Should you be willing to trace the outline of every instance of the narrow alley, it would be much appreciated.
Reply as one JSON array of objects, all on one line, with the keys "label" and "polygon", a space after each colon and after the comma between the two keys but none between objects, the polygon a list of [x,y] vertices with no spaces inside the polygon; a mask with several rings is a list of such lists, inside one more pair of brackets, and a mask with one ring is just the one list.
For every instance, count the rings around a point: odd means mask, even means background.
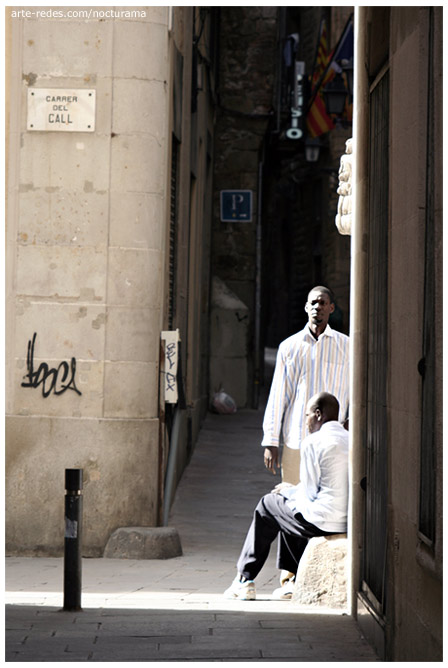
[{"label": "narrow alley", "polygon": [[63,602],[63,560],[47,558],[7,558],[6,566],[6,661],[13,661],[320,661],[379,661],[351,617],[338,611],[297,608],[289,601],[272,601],[272,592],[278,585],[278,572],[275,567],[275,548],[257,580],[257,601],[227,601],[222,594],[235,575],[235,564],[256,501],[278,481],[266,472],[262,464],[260,441],[264,401],[258,410],[241,410],[233,415],[208,414],[191,461],[178,488],[168,525],[178,528],[184,556],[162,560],[83,559],[82,613],[60,612]]},{"label": "narrow alley", "polygon": [[[8,661],[443,661],[443,630],[443,295],[443,3],[435,6],[203,5],[103,7],[5,7],[5,487],[6,657]],[[239,553],[258,500],[282,480],[265,469],[261,441],[275,447],[279,433],[263,434],[262,421],[276,349],[295,334],[310,336],[308,297],[314,286],[329,292],[330,328],[313,338],[310,359],[323,369],[319,388],[343,398],[349,421],[349,536],[320,542],[336,554],[341,578],[330,576],[334,557],[315,557],[311,577],[303,559],[292,601],[276,601],[273,592],[279,587],[275,546],[256,581],[256,601],[225,600],[223,594],[234,578]],[[272,413],[286,445],[298,446],[293,393],[313,378],[294,350],[286,359],[287,413],[280,406]],[[64,549],[68,542],[82,562],[82,610],[64,613]],[[230,416],[210,412],[220,387],[233,398],[238,411]],[[82,530],[71,509],[82,506]],[[167,538],[172,536],[175,550],[165,553]]]}]

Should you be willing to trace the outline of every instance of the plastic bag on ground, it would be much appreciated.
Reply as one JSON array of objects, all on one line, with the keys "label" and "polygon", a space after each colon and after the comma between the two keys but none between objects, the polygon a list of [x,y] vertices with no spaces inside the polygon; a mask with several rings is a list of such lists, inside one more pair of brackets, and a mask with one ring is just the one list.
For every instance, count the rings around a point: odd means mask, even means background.
[{"label": "plastic bag on ground", "polygon": [[221,389],[214,394],[212,402],[212,409],[216,412],[220,414],[232,414],[236,413],[237,409],[236,403],[231,396]]}]

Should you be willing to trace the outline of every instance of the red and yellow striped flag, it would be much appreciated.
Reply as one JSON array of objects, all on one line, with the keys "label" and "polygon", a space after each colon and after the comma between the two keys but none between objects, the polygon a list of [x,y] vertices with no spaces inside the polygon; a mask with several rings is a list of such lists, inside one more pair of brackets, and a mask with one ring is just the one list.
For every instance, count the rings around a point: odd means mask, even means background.
[{"label": "red and yellow striped flag", "polygon": [[[322,92],[324,87],[334,76],[335,71],[330,67],[321,83],[307,116],[306,122],[309,136],[314,138],[327,132],[334,128],[334,123],[330,116],[327,114]],[[325,22],[322,22],[315,66],[312,77],[312,95],[314,94],[315,88],[327,66],[329,61],[327,35]]]}]

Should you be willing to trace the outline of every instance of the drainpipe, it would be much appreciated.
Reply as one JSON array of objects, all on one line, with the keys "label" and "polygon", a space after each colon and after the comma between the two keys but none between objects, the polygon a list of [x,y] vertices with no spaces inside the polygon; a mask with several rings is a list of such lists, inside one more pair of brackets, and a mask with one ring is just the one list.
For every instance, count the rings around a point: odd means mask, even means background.
[{"label": "drainpipe", "polygon": [[178,401],[175,405],[173,422],[170,434],[168,459],[165,477],[163,501],[162,526],[168,526],[169,514],[176,488],[177,480],[177,463],[180,444],[181,428],[186,412],[186,404],[185,391],[183,383],[182,365],[181,342],[179,339],[178,346],[178,362],[177,373]]},{"label": "drainpipe", "polygon": [[350,547],[350,558],[351,568],[349,588],[349,604],[353,617],[357,618],[357,595],[360,588],[361,566],[361,551],[363,542],[364,510],[365,497],[360,484],[365,474],[365,462],[364,445],[366,441],[366,378],[367,330],[366,321],[367,317],[368,259],[367,245],[368,195],[368,139],[369,117],[369,90],[368,77],[365,65],[365,56],[367,47],[366,22],[366,7],[356,7],[355,11],[354,30],[354,90],[352,200],[351,274],[350,335],[350,385],[350,482],[351,500],[349,510],[349,524],[351,536]]},{"label": "drainpipe", "polygon": [[163,511],[162,526],[166,527],[168,523],[169,514],[172,501],[174,495],[176,480],[175,481],[176,466],[179,447],[179,441],[181,418],[181,410],[178,405],[176,405],[170,439],[170,443],[167,468],[165,480],[164,498]]},{"label": "drainpipe", "polygon": [[[254,376],[254,385],[252,399],[252,408],[257,409],[259,400],[261,377],[262,376],[261,369],[262,364],[261,359],[261,337],[260,333],[261,327],[261,276],[262,254],[262,197],[264,156],[262,158],[258,167],[258,186],[257,209],[256,240],[256,273],[255,296],[255,315]],[[262,150],[264,155],[264,145]]]}]

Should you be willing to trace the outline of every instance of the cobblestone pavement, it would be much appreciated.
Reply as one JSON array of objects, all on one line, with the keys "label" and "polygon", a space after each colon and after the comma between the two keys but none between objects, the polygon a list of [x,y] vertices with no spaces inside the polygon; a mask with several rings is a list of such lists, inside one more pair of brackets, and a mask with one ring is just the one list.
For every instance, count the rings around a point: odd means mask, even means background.
[{"label": "cobblestone pavement", "polygon": [[379,661],[363,637],[355,621],[345,612],[296,607],[289,601],[274,601],[271,593],[278,585],[274,548],[257,581],[257,601],[226,601],[221,595],[235,575],[235,563],[254,508],[260,496],[270,490],[278,480],[264,470],[260,445],[262,411],[241,410],[232,416],[208,415],[192,458],[179,486],[168,525],[178,528],[184,556],[163,560],[83,559],[82,576],[82,611],[76,613],[61,611],[63,603],[63,559],[10,557],[6,559],[6,661],[124,661],[270,662],[285,661]]}]

